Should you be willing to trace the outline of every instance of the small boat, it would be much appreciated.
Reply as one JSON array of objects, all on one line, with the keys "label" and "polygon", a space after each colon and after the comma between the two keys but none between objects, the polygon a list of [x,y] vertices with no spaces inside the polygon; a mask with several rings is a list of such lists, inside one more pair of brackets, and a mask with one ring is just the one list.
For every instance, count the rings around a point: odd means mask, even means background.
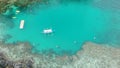
[{"label": "small boat", "polygon": [[51,29],[46,29],[42,31],[44,32],[42,33],[46,34],[50,34],[54,31]]},{"label": "small boat", "polygon": [[23,29],[24,27],[24,22],[26,21],[22,20],[20,22],[20,27],[18,28]]},{"label": "small boat", "polygon": [[14,19],[18,17],[13,16],[12,18]]},{"label": "small boat", "polygon": [[20,13],[20,11],[18,10],[16,10],[16,13]]}]

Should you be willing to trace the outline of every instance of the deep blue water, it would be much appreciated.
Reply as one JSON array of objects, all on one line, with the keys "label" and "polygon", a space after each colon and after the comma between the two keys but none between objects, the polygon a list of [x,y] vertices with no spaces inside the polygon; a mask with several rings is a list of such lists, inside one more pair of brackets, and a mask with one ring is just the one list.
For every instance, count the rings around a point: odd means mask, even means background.
[{"label": "deep blue water", "polygon": [[[25,11],[15,15],[16,17],[17,18],[13,19],[15,26],[14,28],[10,29],[6,32],[12,36],[6,43],[10,43],[18,41],[28,41],[32,44],[34,53],[35,52],[41,52],[41,51],[53,49],[56,52],[63,52],[67,51],[73,53],[80,49],[82,46],[84,42],[90,41],[98,43],[112,43],[110,42],[114,40],[108,40],[110,39],[114,39],[110,36],[113,36],[109,30],[111,30],[111,23],[110,25],[111,14],[108,12],[104,10],[102,10],[96,7],[89,4],[73,3],[71,3],[66,5],[64,4],[55,5],[47,6],[40,5],[35,6],[31,9],[29,9]],[[48,35],[43,34],[42,31],[47,28],[51,28],[53,29],[53,33]],[[20,20],[25,20],[25,25],[23,30],[19,29]],[[106,33],[110,32],[109,34],[108,34]],[[117,32],[119,33],[118,30]],[[40,6],[42,7],[39,7]],[[114,29],[113,30],[114,32]],[[109,35],[109,38],[108,36]],[[115,40],[116,42],[116,39]]]}]

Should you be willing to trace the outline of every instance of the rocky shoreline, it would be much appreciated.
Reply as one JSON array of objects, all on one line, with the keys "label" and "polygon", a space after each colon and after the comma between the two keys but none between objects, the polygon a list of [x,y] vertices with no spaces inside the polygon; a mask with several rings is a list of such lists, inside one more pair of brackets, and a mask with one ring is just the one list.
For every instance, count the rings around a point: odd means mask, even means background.
[{"label": "rocky shoreline", "polygon": [[116,68],[120,68],[120,48],[116,48],[105,45],[105,47],[103,44],[103,46],[99,44],[96,44],[91,42],[87,42],[83,45],[83,49],[79,51],[74,55],[70,56],[64,55],[65,56],[60,56],[53,54],[52,56],[41,54],[35,54],[31,52],[31,47],[29,43],[25,42],[26,43],[17,43],[16,45],[8,44],[2,44],[1,42],[0,47],[0,66],[1,66],[0,68],[114,68],[112,67]]},{"label": "rocky shoreline", "polygon": [[15,8],[26,8],[30,7],[34,4],[38,3],[42,4],[46,4],[47,5],[52,3],[52,2],[56,4],[62,3],[73,2],[86,2],[90,0],[0,0],[0,14],[2,14],[6,12],[7,10],[11,10]]},{"label": "rocky shoreline", "polygon": [[3,13],[5,13],[7,10],[12,9],[13,9],[13,5],[15,7],[22,8],[20,7],[24,8],[28,7],[28,6],[33,4],[36,3],[46,3],[50,0],[0,0],[0,14]]}]

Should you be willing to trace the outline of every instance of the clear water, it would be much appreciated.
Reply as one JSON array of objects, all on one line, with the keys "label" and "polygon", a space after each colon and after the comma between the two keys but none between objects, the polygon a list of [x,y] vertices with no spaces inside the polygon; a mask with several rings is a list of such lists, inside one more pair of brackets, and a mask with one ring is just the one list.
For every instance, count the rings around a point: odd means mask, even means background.
[{"label": "clear water", "polygon": [[[56,52],[61,53],[67,51],[65,52],[73,53],[80,49],[81,48],[83,43],[87,41],[98,42],[104,42],[103,39],[101,40],[100,36],[102,36],[109,27],[108,24],[109,18],[110,20],[109,15],[107,12],[93,6],[84,4],[76,3],[71,3],[66,5],[64,4],[52,6],[54,5],[52,5],[48,7],[43,6],[42,8],[37,6],[32,9],[28,9],[27,11],[16,14],[17,19],[13,19],[15,26],[13,29],[9,29],[8,32],[8,34],[12,35],[12,38],[7,41],[7,43],[15,42],[20,41],[28,41],[32,44],[34,53],[35,52],[41,52],[41,51],[53,49]],[[43,34],[42,31],[47,28],[51,28],[53,29],[53,33],[48,35]],[[20,20],[25,20],[25,25],[23,30],[20,30],[19,28]],[[29,11],[31,12],[26,12]]]}]

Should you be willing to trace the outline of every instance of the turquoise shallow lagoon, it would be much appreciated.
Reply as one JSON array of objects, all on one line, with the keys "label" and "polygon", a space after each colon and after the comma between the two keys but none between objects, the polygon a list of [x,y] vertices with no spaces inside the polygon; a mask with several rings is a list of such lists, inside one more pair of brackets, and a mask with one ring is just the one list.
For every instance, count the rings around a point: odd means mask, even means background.
[{"label": "turquoise shallow lagoon", "polygon": [[[15,15],[18,18],[14,19],[13,19],[15,26],[14,28],[10,29],[9,29],[7,33],[11,35],[12,37],[5,42],[7,43],[11,43],[19,41],[27,41],[31,43],[33,47],[33,52],[41,52],[47,50],[53,50],[57,53],[61,53],[66,52],[72,54],[81,49],[83,43],[87,42],[85,41],[90,41],[100,43],[108,43],[112,41],[106,41],[105,34],[106,32],[109,28],[110,27],[108,23],[110,18],[109,15],[109,13],[91,5],[89,5],[78,3],[71,3],[69,4],[64,4],[45,6],[43,5],[39,7],[39,5],[35,6],[34,7],[33,9],[29,9],[25,11]],[[53,29],[53,33],[48,35],[42,33],[43,30],[48,28],[52,28]],[[25,20],[25,25],[23,30],[19,29],[20,21],[21,20]]]}]

